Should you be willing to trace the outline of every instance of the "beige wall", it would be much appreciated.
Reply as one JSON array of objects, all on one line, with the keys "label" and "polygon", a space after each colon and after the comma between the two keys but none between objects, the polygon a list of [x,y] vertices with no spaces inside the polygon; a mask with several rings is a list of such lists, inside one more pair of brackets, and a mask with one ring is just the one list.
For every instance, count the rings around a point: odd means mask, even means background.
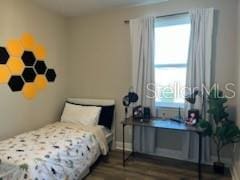
[{"label": "beige wall", "polygon": [[66,83],[66,75],[65,68],[67,64],[66,48],[66,28],[65,19],[60,16],[41,8],[37,5],[33,4],[31,0],[1,0],[0,11],[0,46],[5,46],[8,39],[18,39],[23,32],[28,32],[34,35],[39,43],[45,45],[47,52],[47,57],[46,62],[48,66],[54,68],[57,73],[57,78],[55,83],[49,84],[45,90],[39,93],[35,99],[31,101],[25,99],[21,93],[11,92],[7,85],[0,85],[0,139],[4,139],[11,136],[30,130],[38,128],[50,122],[58,120],[60,112],[61,111],[65,95]]},{"label": "beige wall", "polygon": [[[236,83],[237,72],[236,47],[237,42],[236,38],[237,34],[237,0],[173,0],[156,5],[128,8],[90,15],[71,19],[69,24],[70,30],[69,34],[71,39],[70,50],[70,62],[69,70],[70,80],[68,83],[68,96],[80,97],[114,98],[117,102],[117,140],[122,141],[121,121],[123,117],[123,108],[121,104],[121,99],[126,93],[131,85],[131,58],[129,36],[129,26],[123,23],[124,20],[147,15],[158,15],[171,14],[175,12],[179,12],[186,11],[191,8],[198,7],[214,7],[218,12],[217,25],[218,29],[216,33],[217,38],[216,45],[216,52],[214,56],[216,60],[215,73],[215,80],[222,86],[226,83],[231,82]],[[234,112],[236,100],[234,99],[229,102]],[[183,139],[177,139],[180,141]]]}]

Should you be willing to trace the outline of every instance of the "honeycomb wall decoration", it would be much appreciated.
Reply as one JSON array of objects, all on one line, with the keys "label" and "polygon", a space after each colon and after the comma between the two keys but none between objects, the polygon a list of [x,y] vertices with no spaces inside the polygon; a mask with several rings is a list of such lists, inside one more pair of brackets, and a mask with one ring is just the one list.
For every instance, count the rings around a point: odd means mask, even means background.
[{"label": "honeycomb wall decoration", "polygon": [[24,33],[19,40],[11,40],[7,41],[6,47],[0,47],[0,84],[7,84],[10,90],[14,92],[22,92],[23,96],[28,99],[32,99],[36,97],[37,93],[45,89],[48,83],[54,82],[56,78],[56,73],[54,69],[47,67],[46,62],[46,51],[43,45],[37,43],[32,35],[28,33]]}]

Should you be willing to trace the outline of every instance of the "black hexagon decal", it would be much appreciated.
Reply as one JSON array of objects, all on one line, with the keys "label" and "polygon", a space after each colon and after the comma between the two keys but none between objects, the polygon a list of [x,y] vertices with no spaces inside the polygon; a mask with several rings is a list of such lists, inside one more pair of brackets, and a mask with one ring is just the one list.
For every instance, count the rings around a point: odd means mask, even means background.
[{"label": "black hexagon decal", "polygon": [[9,54],[6,49],[7,48],[1,47],[0,47],[0,64],[6,64],[9,58]]},{"label": "black hexagon decal", "polygon": [[24,85],[24,82],[21,76],[11,76],[10,80],[9,80],[8,84],[10,88],[13,92],[20,91],[21,91]]},{"label": "black hexagon decal", "polygon": [[25,68],[23,72],[22,76],[26,83],[27,82],[33,82],[35,80],[36,74],[33,68]]},{"label": "black hexagon decal", "polygon": [[48,69],[46,75],[47,80],[50,82],[54,82],[56,78],[56,74],[54,70],[55,69]]},{"label": "black hexagon decal", "polygon": [[22,54],[22,59],[26,67],[27,66],[33,66],[36,60],[35,56],[34,56],[33,52],[29,51],[24,51],[23,56]]},{"label": "black hexagon decal", "polygon": [[44,61],[37,61],[35,65],[35,69],[38,74],[45,74],[47,67]]}]

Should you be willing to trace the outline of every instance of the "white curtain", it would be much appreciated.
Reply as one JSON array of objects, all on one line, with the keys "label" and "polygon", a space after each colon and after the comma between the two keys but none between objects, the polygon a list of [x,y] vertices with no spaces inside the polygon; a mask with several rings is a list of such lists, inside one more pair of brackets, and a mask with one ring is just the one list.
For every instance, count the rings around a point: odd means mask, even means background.
[{"label": "white curtain", "polygon": [[[199,109],[202,114],[202,118],[207,118],[206,111],[207,104],[202,103],[207,103],[206,98],[206,93],[203,93],[202,88],[204,85],[208,90],[211,86],[211,77],[212,55],[212,48],[214,13],[214,8],[210,8],[206,9],[196,9],[190,10],[191,24],[191,32],[189,52],[188,60],[187,71],[186,87],[192,89],[197,87],[203,96],[197,96],[195,105],[191,108],[188,102],[185,103],[185,112],[187,112],[190,108]],[[185,154],[186,158],[189,159],[196,160],[198,152],[198,141],[197,137],[193,134],[188,133],[186,140],[190,143],[187,143]],[[203,141],[203,161],[210,161],[210,144],[209,139],[205,138]],[[185,92],[189,94],[189,91]]]},{"label": "white curtain", "polygon": [[[150,107],[152,115],[155,116],[155,98],[150,98],[153,94],[147,88],[149,84],[154,83],[155,79],[154,66],[154,17],[145,17],[137,19],[130,20],[130,29],[132,52],[132,70],[133,74],[132,75],[133,79],[132,79],[134,91],[139,95],[139,99],[138,103],[145,107]],[[154,152],[155,146],[155,142],[156,130],[152,128],[143,128],[135,127],[135,151],[139,152],[143,152],[150,153]]]}]

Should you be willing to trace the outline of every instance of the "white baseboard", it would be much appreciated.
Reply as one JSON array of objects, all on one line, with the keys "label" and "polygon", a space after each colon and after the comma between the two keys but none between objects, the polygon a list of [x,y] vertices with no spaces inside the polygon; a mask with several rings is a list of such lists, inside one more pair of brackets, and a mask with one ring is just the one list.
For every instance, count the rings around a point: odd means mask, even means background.
[{"label": "white baseboard", "polygon": [[169,149],[161,148],[157,148],[156,151],[157,154],[162,157],[171,158],[181,160],[183,160],[183,155],[182,151]]},{"label": "white baseboard", "polygon": [[[159,155],[160,156],[169,158],[173,158],[177,159],[182,160],[182,152],[180,151],[175,150],[163,149],[159,148],[158,147],[157,152]],[[119,141],[117,141],[116,144],[116,149],[121,150],[123,150],[123,143]],[[132,149],[132,144],[130,143],[125,143],[125,149],[126,151],[130,151],[131,153]]]},{"label": "white baseboard", "polygon": [[[159,154],[159,156],[170,158],[174,158],[177,159],[182,160],[182,151],[180,151],[168,149],[157,148],[157,154]],[[116,144],[116,149],[121,150],[123,150],[123,143],[121,141],[117,141]],[[125,149],[126,151],[130,151],[131,153],[132,149],[132,144],[130,143],[125,143]]]},{"label": "white baseboard", "polygon": [[[183,151],[179,150],[165,149],[161,148],[157,148],[157,152],[158,156],[169,158],[173,158],[174,159],[187,161],[192,162],[197,162],[197,160],[189,160],[185,158],[184,153]],[[226,167],[231,167],[232,163],[232,160],[229,158],[222,158],[223,162],[225,163]],[[123,143],[121,141],[117,141],[116,144],[116,149],[121,150],[123,149]],[[212,165],[217,159],[217,157],[215,156],[211,156],[211,162],[203,163],[207,165]],[[128,151],[132,151],[132,144],[130,143],[125,143],[125,150]],[[235,179],[238,180],[240,179]]]},{"label": "white baseboard", "polygon": [[[123,143],[121,141],[117,141],[116,144],[116,149],[121,150],[123,150]],[[131,153],[132,149],[132,144],[130,143],[125,143],[125,149],[126,151],[130,151]]]}]

